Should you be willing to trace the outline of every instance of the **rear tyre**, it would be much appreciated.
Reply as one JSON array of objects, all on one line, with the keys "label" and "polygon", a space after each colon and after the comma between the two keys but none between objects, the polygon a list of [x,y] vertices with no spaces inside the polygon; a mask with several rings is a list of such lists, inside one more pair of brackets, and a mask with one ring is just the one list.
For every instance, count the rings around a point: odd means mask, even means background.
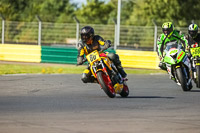
[{"label": "rear tyre", "polygon": [[181,67],[180,67],[176,69],[177,76],[180,83],[183,91],[189,91],[190,90],[188,86],[187,85],[187,81],[185,76],[183,72]]},{"label": "rear tyre", "polygon": [[109,81],[108,77],[109,78],[104,72],[101,71],[97,73],[97,78],[99,83],[101,87],[107,95],[108,97],[113,98],[117,95],[116,94],[113,87],[112,83],[113,82]]},{"label": "rear tyre", "polygon": [[196,66],[196,87],[200,88],[200,66]]},{"label": "rear tyre", "polygon": [[127,97],[129,94],[129,89],[125,81],[124,80],[123,87],[124,85],[122,92],[120,93],[121,97]]}]

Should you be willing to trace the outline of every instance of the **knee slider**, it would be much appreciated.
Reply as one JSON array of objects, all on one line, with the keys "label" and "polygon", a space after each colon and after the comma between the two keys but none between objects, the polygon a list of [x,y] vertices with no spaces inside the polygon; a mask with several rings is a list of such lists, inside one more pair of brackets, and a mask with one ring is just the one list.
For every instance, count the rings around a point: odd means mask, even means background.
[{"label": "knee slider", "polygon": [[87,83],[88,82],[88,78],[86,74],[87,73],[83,73],[81,79],[84,83]]}]

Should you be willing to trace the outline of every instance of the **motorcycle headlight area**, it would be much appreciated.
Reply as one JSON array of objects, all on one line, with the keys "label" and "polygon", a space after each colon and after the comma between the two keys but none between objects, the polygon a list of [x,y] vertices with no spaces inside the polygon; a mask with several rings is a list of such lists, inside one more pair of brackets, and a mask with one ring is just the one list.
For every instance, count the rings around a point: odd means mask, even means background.
[{"label": "motorcycle headlight area", "polygon": [[93,67],[98,68],[102,68],[102,61],[96,61],[95,63],[94,61]]},{"label": "motorcycle headlight area", "polygon": [[174,59],[176,59],[177,55],[177,53],[172,54],[170,56]]}]

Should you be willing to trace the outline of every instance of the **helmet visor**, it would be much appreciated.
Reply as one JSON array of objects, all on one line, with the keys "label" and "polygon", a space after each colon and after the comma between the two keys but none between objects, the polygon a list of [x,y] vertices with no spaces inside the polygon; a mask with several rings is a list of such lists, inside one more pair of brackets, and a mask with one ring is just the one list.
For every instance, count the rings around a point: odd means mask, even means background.
[{"label": "helmet visor", "polygon": [[172,31],[168,28],[163,28],[163,32],[165,35],[169,35]]},{"label": "helmet visor", "polygon": [[171,28],[163,28],[163,32],[165,35],[169,35],[170,37],[170,35],[173,31],[173,29]]},{"label": "helmet visor", "polygon": [[164,34],[167,35],[169,34],[169,32],[167,28],[164,28],[163,31]]},{"label": "helmet visor", "polygon": [[197,31],[189,31],[190,36],[192,37],[196,37],[197,33]]},{"label": "helmet visor", "polygon": [[81,34],[81,40],[86,43],[90,38],[89,34]]}]

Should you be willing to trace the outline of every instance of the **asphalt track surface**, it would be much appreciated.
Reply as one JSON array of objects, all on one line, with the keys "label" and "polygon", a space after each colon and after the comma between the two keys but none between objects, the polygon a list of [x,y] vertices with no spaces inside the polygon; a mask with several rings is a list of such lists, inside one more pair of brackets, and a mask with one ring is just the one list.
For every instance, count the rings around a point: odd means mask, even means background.
[{"label": "asphalt track surface", "polygon": [[77,74],[78,75],[69,74],[59,75],[53,74],[55,75],[16,75],[0,76],[0,133],[200,133],[200,90],[194,86],[191,92],[183,92],[180,86],[176,85],[173,81],[169,80],[168,75],[128,75],[129,79],[128,83],[130,91],[130,94],[128,98],[122,98],[118,96],[115,98],[108,98],[103,91],[99,88],[98,84],[83,84],[80,80],[81,75]]}]

